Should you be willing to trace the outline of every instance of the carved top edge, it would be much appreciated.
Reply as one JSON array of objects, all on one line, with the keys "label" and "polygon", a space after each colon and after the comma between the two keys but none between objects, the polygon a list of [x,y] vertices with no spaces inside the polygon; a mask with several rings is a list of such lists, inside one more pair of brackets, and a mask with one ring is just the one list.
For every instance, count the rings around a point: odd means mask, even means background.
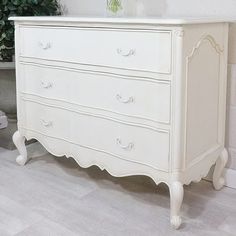
[{"label": "carved top edge", "polygon": [[174,30],[174,35],[178,37],[183,37],[185,33],[186,32],[182,29],[177,29],[179,30]]},{"label": "carved top edge", "polygon": [[209,42],[211,46],[215,49],[216,53],[220,54],[224,52],[224,48],[221,48],[219,44],[216,41],[213,36],[209,35],[205,35],[207,36],[203,36],[196,44],[193,48],[191,53],[190,54],[187,58],[188,61],[190,61],[193,57],[195,53],[200,47],[204,42]]},{"label": "carved top edge", "polygon": [[55,22],[62,24],[63,22],[68,23],[68,22],[73,23],[99,23],[114,24],[112,23],[118,24],[132,24],[163,25],[177,25],[194,24],[198,24],[215,23],[232,22],[236,19],[228,18],[201,17],[195,18],[174,18],[152,17],[117,17],[95,16],[74,17],[64,16],[48,16],[50,17],[44,16],[46,17],[10,17],[9,20],[29,22],[52,22],[57,23]]}]

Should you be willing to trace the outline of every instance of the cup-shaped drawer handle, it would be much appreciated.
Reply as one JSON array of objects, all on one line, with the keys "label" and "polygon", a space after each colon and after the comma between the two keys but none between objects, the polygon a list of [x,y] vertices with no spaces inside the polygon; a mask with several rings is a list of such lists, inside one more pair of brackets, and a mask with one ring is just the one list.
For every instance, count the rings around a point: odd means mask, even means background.
[{"label": "cup-shaped drawer handle", "polygon": [[135,49],[131,49],[127,51],[123,50],[119,48],[118,47],[117,52],[118,54],[124,57],[129,57],[135,55]]},{"label": "cup-shaped drawer handle", "polygon": [[52,121],[46,121],[45,119],[41,119],[41,122],[44,127],[50,127],[54,124],[53,123]]},{"label": "cup-shaped drawer handle", "polygon": [[121,139],[119,138],[117,138],[116,142],[118,146],[122,149],[127,151],[131,151],[134,147],[134,144],[132,142],[126,145],[123,145]]},{"label": "cup-shaped drawer handle", "polygon": [[41,49],[46,50],[50,49],[52,46],[53,45],[49,42],[45,43],[41,42],[38,43],[40,44],[38,44]]},{"label": "cup-shaped drawer handle", "polygon": [[54,85],[50,82],[41,81],[41,84],[43,88],[48,89],[52,87]]},{"label": "cup-shaped drawer handle", "polygon": [[134,101],[134,97],[132,97],[132,96],[127,98],[123,98],[119,93],[118,95],[117,93],[116,98],[120,103],[128,104],[129,103],[133,103]]}]

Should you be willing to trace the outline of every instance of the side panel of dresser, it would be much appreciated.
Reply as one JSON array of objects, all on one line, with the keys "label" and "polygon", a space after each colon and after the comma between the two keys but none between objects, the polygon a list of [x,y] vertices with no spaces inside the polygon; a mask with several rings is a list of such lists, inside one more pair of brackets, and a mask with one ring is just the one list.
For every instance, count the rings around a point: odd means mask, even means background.
[{"label": "side panel of dresser", "polygon": [[[212,24],[184,26],[183,30],[181,34],[183,46],[182,63],[182,72],[176,74],[176,85],[180,87],[176,91],[177,95],[182,101],[181,119],[182,123],[178,133],[182,143],[179,142],[179,152],[175,152],[173,158],[173,171],[184,171],[180,181],[187,184],[192,181],[199,181],[202,177],[206,176],[210,168],[216,161],[224,149],[225,122],[226,104],[227,65],[228,23],[221,23],[219,24]],[[175,107],[175,115],[180,107]],[[174,64],[178,67],[178,63]]]}]

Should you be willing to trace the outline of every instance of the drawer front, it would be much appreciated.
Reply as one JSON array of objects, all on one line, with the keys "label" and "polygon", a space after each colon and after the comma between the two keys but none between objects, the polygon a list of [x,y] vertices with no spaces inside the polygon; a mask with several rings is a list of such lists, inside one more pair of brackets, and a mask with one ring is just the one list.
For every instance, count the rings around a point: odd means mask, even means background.
[{"label": "drawer front", "polygon": [[23,86],[22,91],[29,94],[37,95],[48,98],[61,100],[77,104],[84,107],[89,107],[108,111],[124,115],[150,120],[157,122],[169,124],[170,120],[171,95],[170,82],[164,81],[147,81],[140,79],[138,80],[104,74],[88,73],[51,68],[28,65],[23,65],[22,70]]},{"label": "drawer front", "polygon": [[128,31],[93,29],[65,28],[50,28],[46,27],[42,28],[24,27],[21,30],[21,41],[20,54],[21,56],[60,61],[73,62],[83,64],[127,69],[131,70],[156,72],[163,73],[171,73],[171,31]]},{"label": "drawer front", "polygon": [[55,137],[62,138],[67,140],[69,139],[71,130],[70,129],[70,124],[69,117],[66,112],[63,112],[59,109],[52,109],[43,105],[37,104],[30,101],[26,101],[23,97],[20,101],[21,106],[18,113],[18,123],[20,127],[25,128],[42,133],[42,134],[46,134],[51,137]]},{"label": "drawer front", "polygon": [[58,108],[48,107],[44,105],[24,100],[22,109],[26,109],[20,124],[26,128],[53,137],[67,140],[71,143],[76,144],[82,147],[101,152],[104,152],[116,157],[150,166],[163,171],[168,171],[169,153],[169,133],[164,131],[159,131],[133,125],[130,125],[103,118],[88,115],[73,111],[69,111]]}]

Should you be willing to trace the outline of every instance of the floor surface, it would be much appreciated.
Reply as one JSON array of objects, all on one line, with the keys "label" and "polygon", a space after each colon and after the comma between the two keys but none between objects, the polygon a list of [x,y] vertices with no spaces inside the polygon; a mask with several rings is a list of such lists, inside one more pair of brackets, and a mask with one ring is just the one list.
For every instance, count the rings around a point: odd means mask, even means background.
[{"label": "floor surface", "polygon": [[169,222],[169,195],[168,188],[164,185],[156,186],[149,178],[139,176],[135,177],[117,178],[112,177],[105,171],[101,171],[96,167],[85,169],[80,168],[72,159],[58,158],[46,153],[38,143],[30,145],[29,155],[33,157],[26,166],[21,167],[16,164],[15,159],[17,152],[0,149],[0,236],[118,236],[165,236],[169,235],[204,236],[218,235],[223,236],[236,235],[236,190],[225,188],[218,192],[213,189],[211,183],[205,181],[185,187],[185,194],[182,212],[184,223],[178,231],[171,229]]}]

